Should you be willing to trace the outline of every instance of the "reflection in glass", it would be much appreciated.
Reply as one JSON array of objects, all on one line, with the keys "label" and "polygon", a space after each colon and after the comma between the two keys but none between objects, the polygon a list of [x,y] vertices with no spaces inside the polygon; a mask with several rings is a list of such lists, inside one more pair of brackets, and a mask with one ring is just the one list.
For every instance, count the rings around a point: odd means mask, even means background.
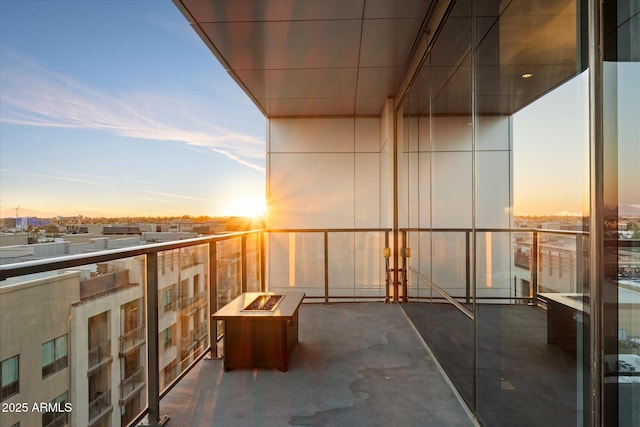
[{"label": "reflection in glass", "polygon": [[158,321],[159,341],[159,367],[160,389],[164,390],[201,355],[208,346],[208,336],[209,314],[208,245],[200,245],[158,253],[158,298],[159,316]]}]

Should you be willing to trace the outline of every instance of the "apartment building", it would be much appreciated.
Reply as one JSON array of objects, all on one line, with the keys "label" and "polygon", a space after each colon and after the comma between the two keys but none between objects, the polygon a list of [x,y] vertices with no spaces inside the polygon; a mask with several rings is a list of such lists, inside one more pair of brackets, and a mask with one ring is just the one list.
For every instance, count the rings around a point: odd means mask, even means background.
[{"label": "apartment building", "polygon": [[[28,403],[27,411],[5,410],[0,418],[0,426],[27,425],[59,426],[64,425],[115,426],[126,425],[146,407],[147,351],[145,320],[145,261],[141,256],[71,269],[33,279],[25,278],[0,286],[3,315],[0,352],[2,364],[2,402],[7,405]],[[164,389],[196,358],[201,355],[208,343],[208,285],[206,251],[200,248],[162,252],[159,274],[160,370],[161,385]],[[56,406],[34,411],[32,405],[50,402]]]}]

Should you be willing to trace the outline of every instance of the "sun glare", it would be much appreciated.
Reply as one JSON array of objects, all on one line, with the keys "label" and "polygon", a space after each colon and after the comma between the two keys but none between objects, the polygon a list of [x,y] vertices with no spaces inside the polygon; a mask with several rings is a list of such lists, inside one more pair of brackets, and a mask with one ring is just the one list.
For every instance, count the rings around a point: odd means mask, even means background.
[{"label": "sun glare", "polygon": [[262,198],[258,196],[248,196],[246,197],[237,198],[230,201],[228,208],[229,215],[256,218],[264,216],[266,209],[266,201]]}]

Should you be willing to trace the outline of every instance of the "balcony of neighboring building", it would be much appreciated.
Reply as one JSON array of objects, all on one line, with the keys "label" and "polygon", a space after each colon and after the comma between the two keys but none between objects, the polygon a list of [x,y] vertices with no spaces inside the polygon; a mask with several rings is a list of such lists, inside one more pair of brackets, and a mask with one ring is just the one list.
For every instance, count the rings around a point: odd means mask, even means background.
[{"label": "balcony of neighboring building", "polygon": [[145,344],[145,326],[146,325],[142,324],[125,333],[119,337],[119,356],[123,357],[129,352],[135,350],[139,348]]}]

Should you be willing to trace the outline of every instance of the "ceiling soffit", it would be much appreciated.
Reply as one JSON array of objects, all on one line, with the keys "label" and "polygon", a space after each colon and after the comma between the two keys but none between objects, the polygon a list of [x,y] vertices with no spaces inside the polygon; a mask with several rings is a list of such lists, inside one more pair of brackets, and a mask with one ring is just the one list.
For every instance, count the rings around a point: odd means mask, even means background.
[{"label": "ceiling soffit", "polygon": [[358,116],[379,115],[387,98],[395,95],[403,75],[407,60],[432,0],[233,0],[174,0],[178,6],[222,64],[268,117],[323,116]]}]

